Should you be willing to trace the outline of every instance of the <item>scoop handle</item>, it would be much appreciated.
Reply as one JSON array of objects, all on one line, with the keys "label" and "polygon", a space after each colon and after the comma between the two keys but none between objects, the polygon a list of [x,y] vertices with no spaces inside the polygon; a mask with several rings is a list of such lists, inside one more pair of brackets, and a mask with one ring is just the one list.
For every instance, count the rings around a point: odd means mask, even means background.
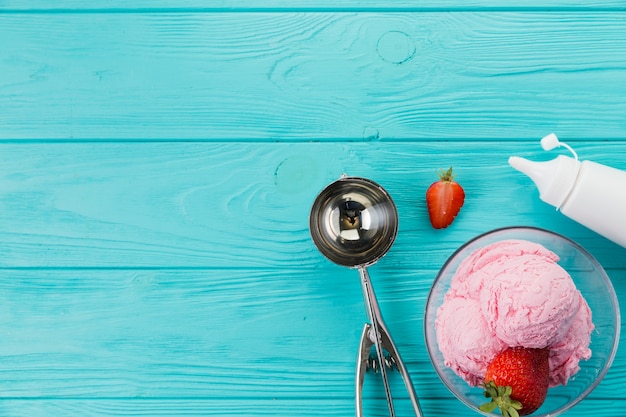
[{"label": "scoop handle", "polygon": [[381,374],[390,415],[391,417],[395,417],[395,413],[387,374],[387,370],[385,365],[381,330],[382,318],[369,275],[365,267],[360,267],[359,272],[368,315],[371,322],[370,337],[374,343],[375,348]]},{"label": "scoop handle", "polygon": [[372,344],[375,346],[378,364],[384,384],[390,415],[394,417],[395,413],[390,389],[387,376],[387,366],[385,362],[384,349],[388,352],[392,363],[398,370],[402,377],[416,417],[423,417],[419,402],[409,375],[390,334],[385,325],[374,291],[369,275],[365,267],[359,268],[362,287],[369,319],[372,324],[366,323],[362,333],[357,366],[356,387],[357,417],[363,417],[362,402],[362,385],[367,366],[368,357]]}]

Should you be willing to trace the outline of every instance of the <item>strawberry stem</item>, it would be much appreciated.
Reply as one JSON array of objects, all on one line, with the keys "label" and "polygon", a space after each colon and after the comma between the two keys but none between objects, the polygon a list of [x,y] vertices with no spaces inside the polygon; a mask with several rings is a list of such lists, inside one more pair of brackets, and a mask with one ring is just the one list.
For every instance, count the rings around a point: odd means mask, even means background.
[{"label": "strawberry stem", "polygon": [[441,181],[448,182],[452,182],[454,179],[453,168],[452,166],[446,171],[442,170],[441,168],[438,174],[440,178]]},{"label": "strawberry stem", "polygon": [[518,410],[522,409],[522,405],[519,401],[513,400],[510,397],[513,389],[509,386],[502,387],[496,385],[492,380],[483,385],[485,390],[484,395],[487,398],[491,398],[491,401],[483,404],[479,407],[482,411],[489,412],[493,412],[497,407],[504,417],[519,417]]}]

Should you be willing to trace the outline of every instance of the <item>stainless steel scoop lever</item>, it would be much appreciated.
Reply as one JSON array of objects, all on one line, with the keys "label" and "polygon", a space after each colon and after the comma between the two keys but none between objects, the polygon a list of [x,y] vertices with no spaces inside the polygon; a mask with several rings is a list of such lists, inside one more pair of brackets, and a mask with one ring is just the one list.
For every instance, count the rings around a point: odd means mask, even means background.
[{"label": "stainless steel scoop lever", "polygon": [[[362,332],[357,360],[357,365],[355,382],[356,402],[356,417],[363,417],[362,394],[365,375],[372,367],[373,363],[377,365],[376,371],[380,372],[383,380],[390,416],[396,416],[388,380],[387,369],[397,369],[402,377],[416,417],[423,417],[422,412],[411,379],[387,328],[384,323],[367,270],[363,268],[359,268],[363,293],[370,322],[365,324]],[[372,362],[372,346],[375,347],[376,362]],[[386,361],[387,356],[390,362]]]}]

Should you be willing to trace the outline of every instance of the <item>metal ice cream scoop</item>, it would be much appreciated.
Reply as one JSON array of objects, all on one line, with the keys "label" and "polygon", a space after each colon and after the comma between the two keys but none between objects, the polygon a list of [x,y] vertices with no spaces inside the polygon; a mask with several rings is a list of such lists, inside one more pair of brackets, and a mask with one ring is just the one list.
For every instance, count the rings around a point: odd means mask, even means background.
[{"label": "metal ice cream scoop", "polygon": [[403,379],[416,416],[423,417],[410,377],[402,360],[384,323],[367,269],[385,255],[391,247],[396,237],[398,229],[398,216],[396,206],[388,193],[377,183],[365,178],[343,176],[326,187],[317,197],[310,212],[309,225],[312,238],[319,251],[332,262],[344,266],[358,269],[360,277],[368,317],[371,323],[366,323],[363,329],[358,353],[355,386],[356,412],[358,417],[363,417],[362,391],[365,374],[368,369],[373,369],[381,373],[390,416],[395,417],[394,406],[387,375],[387,370],[397,368]]}]

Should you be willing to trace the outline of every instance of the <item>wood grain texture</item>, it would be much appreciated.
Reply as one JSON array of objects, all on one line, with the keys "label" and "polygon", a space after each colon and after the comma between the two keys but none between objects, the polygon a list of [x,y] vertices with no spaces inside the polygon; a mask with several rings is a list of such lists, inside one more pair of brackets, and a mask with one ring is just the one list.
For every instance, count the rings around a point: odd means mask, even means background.
[{"label": "wood grain texture", "polygon": [[0,138],[7,139],[239,140],[255,141],[467,139],[490,140],[537,138],[554,129],[563,137],[588,140],[623,139],[626,126],[626,14],[607,12],[572,13],[478,12],[438,13],[296,12],[266,13],[60,13],[0,14],[0,37],[3,41],[0,57]]},{"label": "wood grain texture", "polygon": [[[626,298],[626,260],[623,249],[577,224],[540,201],[531,180],[506,165],[511,154],[545,161],[559,152],[543,153],[537,140],[552,130],[575,147],[581,157],[626,170],[626,17],[622,1],[529,0],[521,4],[492,0],[391,0],[365,3],[359,0],[188,0],[86,1],[0,0],[0,416],[354,416],[353,384],[357,344],[366,317],[357,271],[333,265],[317,252],[308,233],[308,213],[318,191],[344,173],[372,178],[391,192],[400,213],[400,232],[391,252],[370,270],[384,318],[411,374],[426,417],[451,414],[476,416],[447,392],[430,365],[423,335],[424,306],[432,281],[447,258],[466,240],[495,227],[529,225],[555,230],[579,242],[606,267],[621,301]],[[468,197],[459,217],[449,229],[433,230],[428,222],[423,195],[439,169],[453,165]],[[621,346],[611,369],[599,388],[564,417],[609,416],[626,406],[626,327],[622,326]],[[388,416],[379,380],[368,374],[365,390],[367,416]],[[400,395],[399,414],[409,415],[403,388],[394,373],[392,387]],[[604,302],[592,296],[595,312]]]},{"label": "wood grain texture", "polygon": [[[529,179],[507,165],[509,155],[519,155],[540,160],[556,156],[559,152],[545,153],[536,141],[484,144],[464,141],[423,143],[305,143],[301,144],[183,143],[104,143],[4,144],[0,153],[0,238],[4,244],[0,267],[38,268],[43,267],[256,267],[315,268],[326,264],[312,244],[308,229],[308,215],[314,198],[321,189],[344,173],[372,178],[387,188],[395,200],[400,214],[400,231],[397,245],[387,258],[391,267],[437,269],[460,244],[475,235],[495,227],[525,225],[548,227],[578,240],[608,268],[623,267],[622,249],[570,220],[539,200],[535,187]],[[429,224],[424,199],[425,190],[437,177],[436,170],[453,164],[469,198],[457,222],[449,229],[434,231]],[[623,143],[593,144],[582,143],[575,145],[581,157],[624,169],[626,151]],[[428,255],[421,259],[411,255],[426,250]],[[440,244],[424,247],[422,243],[442,240]]]},{"label": "wood grain texture", "polygon": [[167,11],[203,12],[266,11],[300,10],[305,11],[385,11],[394,10],[398,11],[467,10],[545,10],[560,11],[585,10],[613,10],[617,12],[623,11],[623,3],[618,0],[599,0],[593,1],[571,0],[529,0],[522,3],[513,3],[500,0],[476,0],[470,1],[448,0],[421,0],[417,1],[403,0],[370,1],[365,3],[357,0],[237,0],[213,0],[209,2],[198,0],[182,0],[174,2],[170,0],[136,0],[132,2],[121,0],[111,0],[95,2],[87,2],[79,0],[60,0],[52,2],[44,0],[3,0],[0,4],[0,12],[40,13],[59,12],[63,13],[116,12],[143,12],[148,11],[152,13]]},{"label": "wood grain texture", "polygon": [[[259,400],[253,403],[240,401],[220,400],[109,400],[102,401],[94,400],[46,400],[38,401],[2,400],[3,415],[10,417],[21,417],[26,414],[33,417],[47,417],[51,415],[75,416],[82,415],[95,417],[114,416],[144,416],[167,417],[189,416],[195,417],[211,415],[230,416],[291,416],[316,417],[322,414],[350,417],[354,416],[353,405],[345,399],[325,398],[313,400],[291,400],[279,399]],[[562,416],[569,417],[595,415],[602,408],[622,409],[625,402],[618,400],[610,400],[600,401],[589,399]],[[451,399],[446,397],[435,400],[424,400],[422,406],[425,416],[445,416],[451,411],[461,412],[468,417],[479,417],[480,415],[469,410],[451,408]],[[379,403],[373,405],[367,410],[370,416],[385,417],[389,412]],[[400,408],[400,412],[408,410]]]},{"label": "wood grain texture", "polygon": [[[0,349],[3,360],[2,371],[5,376],[0,383],[3,396],[29,398],[226,398],[319,397],[333,391],[349,396],[354,348],[343,351],[342,342],[358,338],[364,315],[360,299],[344,304],[342,291],[326,294],[314,291],[321,286],[312,271],[302,271],[299,277],[277,271],[119,271],[4,271],[2,281],[3,344]],[[339,318],[332,327],[323,322],[331,312]],[[325,360],[338,366],[324,368]],[[358,281],[349,286],[359,291]]]},{"label": "wood grain texture", "polygon": [[[51,413],[56,407],[77,407],[69,415],[108,413],[115,416],[122,411],[109,408],[128,403],[129,415],[140,410],[145,413],[164,401],[179,404],[184,400],[193,412],[237,405],[242,410],[257,404],[273,404],[280,415],[296,400],[300,400],[305,414],[314,412],[314,401],[332,401],[339,405],[338,416],[347,413],[353,401],[352,383],[356,348],[365,316],[356,272],[343,268],[327,273],[316,269],[288,270],[155,271],[135,270],[36,270],[2,270],[0,274],[0,311],[3,340],[0,350],[3,377],[0,386],[4,398],[33,402],[28,408],[42,406]],[[432,275],[424,271],[396,272],[374,269],[377,275],[395,279],[393,285],[377,285],[381,308],[413,379],[418,394],[427,404],[438,399],[451,399],[430,367],[422,336],[422,311]],[[612,368],[602,385],[591,397],[601,401],[606,388],[615,399],[625,397],[624,385],[619,382],[626,365],[622,347]],[[366,386],[367,398],[382,400],[379,386],[371,383]],[[626,294],[626,277],[615,281],[620,297]],[[401,392],[398,379],[394,374],[394,392]],[[449,407],[463,410],[461,403],[452,403]],[[584,408],[570,415],[583,415]],[[264,415],[261,409],[249,415]]]},{"label": "wood grain texture", "polygon": [[[319,190],[343,172],[370,177],[387,187],[399,207],[401,231],[392,251],[370,270],[383,313],[429,415],[439,415],[443,408],[467,411],[446,392],[430,366],[422,334],[424,306],[430,285],[444,261],[463,241],[493,227],[520,224],[547,227],[575,238],[595,254],[612,276],[620,300],[626,295],[626,267],[622,249],[572,222],[539,201],[532,184],[505,164],[510,154],[546,159],[536,142],[485,142],[381,143],[361,143],[34,143],[2,144],[0,186],[0,237],[4,243],[0,274],[0,343],[2,408],[3,414],[64,415],[314,415],[327,406],[335,416],[353,415],[354,356],[365,314],[357,272],[330,264],[314,249],[307,231],[308,208]],[[431,230],[422,197],[437,168],[453,162],[469,197],[461,214],[448,230]],[[583,416],[592,405],[605,405],[626,397],[621,380],[626,364],[622,347],[601,388],[567,416]],[[575,144],[580,156],[623,168],[625,147],[620,141],[601,145],[584,141]],[[380,387],[372,383],[366,387],[367,404],[373,415],[385,415]]]}]

